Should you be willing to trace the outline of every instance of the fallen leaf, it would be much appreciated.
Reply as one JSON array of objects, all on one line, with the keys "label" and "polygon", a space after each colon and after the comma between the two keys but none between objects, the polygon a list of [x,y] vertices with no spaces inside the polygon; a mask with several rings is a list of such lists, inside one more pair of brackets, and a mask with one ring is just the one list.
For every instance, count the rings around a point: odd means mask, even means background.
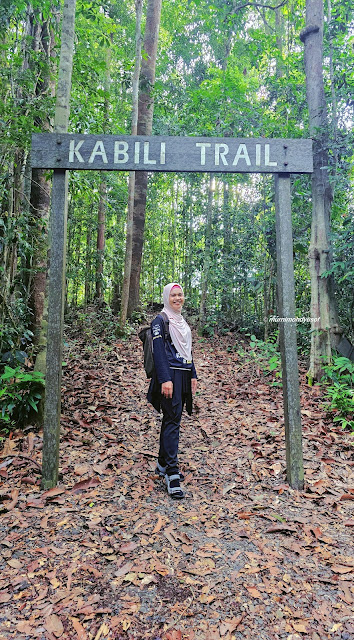
[{"label": "fallen leaf", "polygon": [[23,620],[24,621],[18,621],[16,628],[17,631],[26,635],[32,636],[33,628],[27,621]]},{"label": "fallen leaf", "polygon": [[243,614],[237,618],[230,619],[226,619],[221,623],[220,628],[220,635],[222,636],[226,634],[227,633],[231,633],[236,630],[239,625],[245,616],[247,614]]},{"label": "fallen leaf", "polygon": [[41,498],[49,499],[55,497],[64,493],[66,493],[66,488],[60,487],[55,487],[53,488],[48,490],[43,493],[42,492]]},{"label": "fallen leaf", "polygon": [[349,573],[353,572],[353,567],[343,566],[345,565],[334,564],[331,568],[333,572],[342,574]]},{"label": "fallen leaf", "polygon": [[236,487],[238,485],[234,482],[232,482],[224,487],[222,492],[223,496],[227,494],[230,491]]},{"label": "fallen leaf", "polygon": [[246,586],[245,584],[245,587],[252,597],[257,598],[262,598],[262,595],[256,587],[252,586]]},{"label": "fallen leaf", "polygon": [[166,640],[182,640],[182,632],[179,630],[175,629],[171,629],[171,630],[167,632],[166,637],[165,635]]},{"label": "fallen leaf", "polygon": [[77,483],[72,487],[71,491],[75,493],[86,490],[86,489],[99,485],[101,481],[96,477],[92,477],[88,479],[81,481]]},{"label": "fallen leaf", "polygon": [[133,565],[133,562],[128,562],[118,568],[114,575],[117,577],[120,577],[125,575],[129,572]]},{"label": "fallen leaf", "polygon": [[306,624],[299,622],[293,622],[292,625],[295,631],[299,632],[300,633],[306,633],[308,632],[308,628]]},{"label": "fallen leaf", "polygon": [[157,522],[152,532],[154,535],[154,533],[158,533],[161,529],[163,525],[163,519],[161,515],[159,513]]},{"label": "fallen leaf", "polygon": [[214,600],[216,596],[211,594],[202,593],[199,599],[202,604],[209,604]]},{"label": "fallen leaf", "polygon": [[[109,627],[105,624],[107,623],[102,623],[102,624],[97,634],[96,635],[94,640],[99,640],[103,634],[106,635],[109,633]],[[130,621],[129,624],[127,628],[129,628],[130,624]],[[124,630],[126,630],[125,628]]]},{"label": "fallen leaf", "polygon": [[84,628],[81,624],[79,620],[77,618],[71,617],[70,619],[77,634],[77,639],[75,640],[86,640],[89,638],[88,637]]},{"label": "fallen leaf", "polygon": [[23,566],[22,564],[19,560],[15,559],[11,559],[6,563],[11,567],[17,569],[23,568],[21,567]]},{"label": "fallen leaf", "polygon": [[267,529],[266,529],[265,533],[272,533],[276,532],[283,533],[292,533],[296,532],[296,528],[290,525],[280,524],[276,524],[274,525],[273,525]]},{"label": "fallen leaf", "polygon": [[120,552],[124,554],[124,553],[128,553],[131,551],[132,551],[138,547],[138,546],[136,543],[132,542],[128,542],[123,544],[122,544],[119,549]]},{"label": "fallen leaf", "polygon": [[64,628],[62,623],[59,617],[55,614],[50,614],[45,621],[45,628],[46,628],[48,632],[53,633],[57,638],[61,637],[64,632]]},{"label": "fallen leaf", "polygon": [[8,437],[5,441],[4,446],[0,454],[0,457],[7,457],[12,455],[14,450],[15,448],[16,450],[16,443]]},{"label": "fallen leaf", "polygon": [[2,591],[1,593],[0,591],[0,603],[3,604],[7,603],[12,599],[12,595],[10,593]]}]

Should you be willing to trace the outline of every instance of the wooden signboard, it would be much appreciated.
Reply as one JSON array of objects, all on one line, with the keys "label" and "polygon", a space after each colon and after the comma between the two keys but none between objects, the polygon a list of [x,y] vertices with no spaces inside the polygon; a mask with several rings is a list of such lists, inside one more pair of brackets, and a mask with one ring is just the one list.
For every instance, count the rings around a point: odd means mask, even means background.
[{"label": "wooden signboard", "polygon": [[221,138],[156,136],[152,137],[134,136],[57,134],[33,134],[32,141],[31,163],[33,168],[88,170],[135,170],[172,172],[263,173],[311,173],[313,169],[312,158],[312,139]]}]

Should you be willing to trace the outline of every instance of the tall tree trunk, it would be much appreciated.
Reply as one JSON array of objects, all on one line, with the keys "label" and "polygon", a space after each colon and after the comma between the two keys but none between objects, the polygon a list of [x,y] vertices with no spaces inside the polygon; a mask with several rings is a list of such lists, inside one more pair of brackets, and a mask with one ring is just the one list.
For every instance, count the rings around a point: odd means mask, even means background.
[{"label": "tall tree trunk", "polygon": [[[139,87],[138,116],[137,135],[151,136],[152,130],[153,112],[154,102],[152,93],[155,80],[156,59],[162,0],[148,0],[144,42],[143,47],[146,55],[142,58]],[[141,265],[144,236],[148,173],[147,171],[140,171],[136,173],[135,181],[134,204],[131,271],[128,310],[128,316],[131,316],[132,312],[138,308],[140,299],[139,292]]]},{"label": "tall tree trunk", "polygon": [[215,188],[215,179],[212,173],[210,174],[209,181],[208,195],[207,210],[204,253],[202,271],[202,278],[201,295],[199,317],[199,324],[198,329],[199,335],[203,334],[205,320],[207,311],[206,302],[208,286],[208,282],[211,260],[211,240],[212,226],[213,204],[213,199]]},{"label": "tall tree trunk", "polygon": [[99,189],[98,219],[97,236],[96,274],[96,284],[95,299],[100,304],[103,300],[103,271],[104,263],[105,241],[105,220],[106,208],[107,186],[106,179],[103,177],[100,182]]},{"label": "tall tree trunk", "polygon": [[[50,204],[51,181],[47,178],[48,171],[41,169],[32,169],[30,208],[35,225],[33,231],[33,254],[32,263],[33,273],[28,304],[32,314],[31,328],[34,334],[34,344],[38,346],[43,317],[45,300],[47,275],[48,228]],[[54,46],[54,34],[49,22],[42,22],[42,14],[32,15],[32,49],[36,52],[43,51],[46,56],[46,66],[42,69],[41,80],[37,83],[36,96],[55,95],[55,85],[51,71],[51,62]],[[36,119],[35,124],[46,132],[51,130],[49,119],[43,120]]]},{"label": "tall tree trunk", "polygon": [[332,252],[330,242],[330,217],[332,198],[332,193],[327,169],[328,165],[328,148],[329,142],[327,112],[323,78],[323,0],[306,0],[306,26],[299,35],[305,46],[305,61],[307,97],[309,111],[310,133],[314,141],[314,170],[312,176],[312,218],[311,239],[309,253],[309,263],[311,283],[311,317],[320,319],[312,322],[310,362],[308,377],[309,382],[321,379],[323,372],[323,366],[331,360],[331,348],[338,344],[341,332],[335,304],[333,279],[322,275],[330,269],[332,258]]},{"label": "tall tree trunk", "polygon": [[[61,46],[56,95],[56,101],[54,121],[54,131],[58,133],[66,133],[68,130],[70,107],[71,82],[73,61],[75,12],[76,8],[76,0],[65,0],[63,10],[61,41]],[[44,308],[41,325],[38,338],[38,351],[35,366],[35,370],[45,374],[46,368],[47,328],[47,312],[48,300],[46,291],[44,303]],[[38,418],[42,419],[42,414],[40,410]],[[43,401],[41,404],[41,410],[43,410]]]},{"label": "tall tree trunk", "polygon": [[[132,259],[132,246],[133,224],[135,180],[135,172],[131,171],[129,175],[128,200],[128,208],[126,232],[126,239],[125,258],[120,317],[120,326],[122,330],[126,322],[127,316],[129,298],[130,282]],[[135,62],[133,78],[132,120],[131,132],[132,136],[137,134],[138,111],[138,99],[139,81],[141,61],[141,32],[142,10],[142,0],[135,0],[136,14],[135,45]]]},{"label": "tall tree trunk", "polygon": [[223,203],[222,210],[223,232],[222,260],[223,280],[223,289],[221,295],[221,307],[223,315],[227,321],[231,320],[230,315],[230,311],[232,304],[232,280],[231,257],[231,224],[229,200],[229,185],[224,174],[222,179],[223,189]]},{"label": "tall tree trunk", "polygon": [[89,219],[87,223],[86,238],[86,250],[85,259],[86,263],[85,274],[85,300],[84,302],[86,308],[89,303],[91,296],[91,230],[90,223]]},{"label": "tall tree trunk", "polygon": [[[103,282],[105,243],[106,210],[107,190],[107,179],[106,174],[103,174],[100,181],[99,192],[98,217],[97,236],[96,277],[96,287],[95,298],[99,304],[103,302],[104,291]],[[109,127],[110,88],[111,82],[110,68],[111,64],[111,48],[109,47],[106,52],[105,86],[104,117],[103,132],[107,134]]]}]

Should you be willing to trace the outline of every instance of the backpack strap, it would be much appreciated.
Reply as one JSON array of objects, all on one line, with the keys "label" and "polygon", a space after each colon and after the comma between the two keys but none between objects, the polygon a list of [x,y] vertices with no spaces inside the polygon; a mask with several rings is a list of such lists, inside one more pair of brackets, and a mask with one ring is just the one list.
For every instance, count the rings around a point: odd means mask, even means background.
[{"label": "backpack strap", "polygon": [[164,327],[165,335],[164,334],[165,341],[169,341],[170,342],[172,341],[171,338],[169,330],[169,320],[167,314],[164,312],[162,312],[158,314],[161,318],[162,317],[164,323]]}]

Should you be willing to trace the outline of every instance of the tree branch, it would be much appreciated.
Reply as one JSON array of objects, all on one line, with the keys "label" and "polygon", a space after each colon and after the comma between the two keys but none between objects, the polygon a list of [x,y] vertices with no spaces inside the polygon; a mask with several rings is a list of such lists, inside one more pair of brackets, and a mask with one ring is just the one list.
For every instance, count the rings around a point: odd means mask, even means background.
[{"label": "tree branch", "polygon": [[264,4],[253,2],[247,2],[241,5],[235,6],[234,5],[233,12],[235,13],[240,10],[249,6],[250,7],[261,8],[275,10],[282,7],[283,6],[287,3],[287,0],[282,0],[279,4],[274,6],[266,4]]},{"label": "tree branch", "polygon": [[301,41],[301,42],[305,43],[306,38],[310,35],[310,34],[319,32],[319,26],[315,25],[308,25],[301,31],[299,36]]}]

